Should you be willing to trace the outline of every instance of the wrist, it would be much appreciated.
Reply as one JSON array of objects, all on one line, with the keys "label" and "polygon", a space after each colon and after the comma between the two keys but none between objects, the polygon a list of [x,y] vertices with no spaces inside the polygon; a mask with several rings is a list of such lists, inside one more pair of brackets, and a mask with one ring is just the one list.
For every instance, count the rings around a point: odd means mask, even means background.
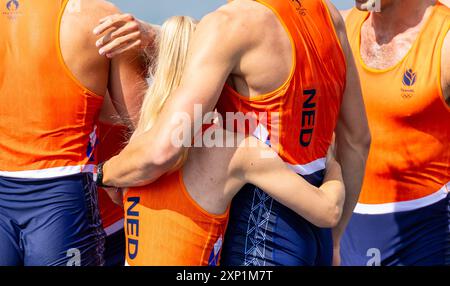
[{"label": "wrist", "polygon": [[107,163],[108,162],[103,162],[99,164],[98,164],[95,170],[94,175],[94,182],[96,183],[97,187],[106,188],[113,188],[112,186],[108,185],[107,180],[106,182],[104,174],[105,176],[104,169],[105,171],[105,166]]},{"label": "wrist", "polygon": [[341,240],[341,235],[336,232],[338,231],[333,230],[333,236],[332,234],[333,242],[333,247],[334,249],[338,249],[340,248]]}]

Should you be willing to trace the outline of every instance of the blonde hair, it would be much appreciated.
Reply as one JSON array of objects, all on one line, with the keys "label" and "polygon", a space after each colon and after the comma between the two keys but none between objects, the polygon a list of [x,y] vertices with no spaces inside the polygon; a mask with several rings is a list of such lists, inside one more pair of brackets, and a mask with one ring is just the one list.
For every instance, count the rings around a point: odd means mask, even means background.
[{"label": "blonde hair", "polygon": [[146,93],[141,110],[140,117],[137,127],[137,132],[142,133],[150,130],[153,126],[165,103],[174,90],[179,87],[185,67],[191,38],[195,30],[196,25],[196,21],[189,17],[181,16],[177,16],[169,19],[163,24],[159,38],[159,44],[157,54],[156,65],[150,68],[150,72],[153,76],[153,82]]}]

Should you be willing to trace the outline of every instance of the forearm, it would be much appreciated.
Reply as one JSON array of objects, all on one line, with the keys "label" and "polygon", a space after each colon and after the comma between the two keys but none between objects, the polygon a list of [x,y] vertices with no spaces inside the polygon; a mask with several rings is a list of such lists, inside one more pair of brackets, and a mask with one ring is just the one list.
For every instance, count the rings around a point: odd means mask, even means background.
[{"label": "forearm", "polygon": [[342,236],[352,216],[355,207],[358,201],[365,173],[365,169],[370,143],[370,137],[360,143],[355,144],[338,136],[337,145],[337,158],[341,166],[346,192],[342,216],[340,221],[337,226],[333,230],[333,239],[335,244],[339,244]]},{"label": "forearm", "polygon": [[[171,170],[178,160],[177,153],[181,153],[181,149],[173,149],[169,152],[163,148],[154,140],[148,138],[152,135],[144,134],[134,139],[120,154],[112,158],[104,164],[104,174],[103,181],[105,185],[123,188],[132,187],[143,186],[153,182],[163,175]],[[153,152],[150,150],[156,150]]]},{"label": "forearm", "polygon": [[267,182],[263,188],[269,195],[279,202],[292,210],[313,224],[319,227],[326,228],[334,227],[338,223],[342,213],[343,193],[342,183],[335,181],[330,181],[326,183],[319,188],[314,187],[292,171],[289,171],[293,173],[292,176],[287,176],[279,177],[271,182]]},{"label": "forearm", "polygon": [[[241,152],[244,169],[241,173],[245,174],[244,179],[244,183],[250,183],[262,189],[280,203],[284,205],[317,226],[329,228],[335,226],[338,222],[342,212],[342,206],[344,198],[344,189],[338,163],[336,163],[337,168],[333,168],[328,172],[325,184],[318,188],[310,184],[303,178],[287,167],[278,155],[269,147],[258,141],[260,149],[250,148]],[[261,152],[273,152],[273,159],[261,158]]]}]

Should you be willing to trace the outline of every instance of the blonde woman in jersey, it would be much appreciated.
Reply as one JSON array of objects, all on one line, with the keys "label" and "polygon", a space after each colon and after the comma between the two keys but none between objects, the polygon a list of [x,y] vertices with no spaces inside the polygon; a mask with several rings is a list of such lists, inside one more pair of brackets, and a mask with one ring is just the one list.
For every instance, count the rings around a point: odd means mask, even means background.
[{"label": "blonde woman in jersey", "polygon": [[[228,148],[192,148],[186,156],[184,166],[178,170],[164,176],[148,186],[128,189],[124,198],[127,251],[127,265],[218,265],[222,245],[228,220],[230,202],[235,195],[246,183],[251,183],[266,190],[273,197],[319,227],[334,227],[339,220],[342,210],[344,198],[344,188],[339,164],[329,155],[327,173],[324,184],[319,188],[314,187],[290,169],[286,165],[271,148],[252,137],[244,138],[226,131],[226,136],[232,135],[240,147]],[[158,62],[154,75],[154,81],[147,94],[142,108],[140,120],[135,136],[151,128],[161,109],[169,98],[173,90],[179,86],[184,68],[191,36],[196,26],[195,21],[187,17],[175,17],[168,20],[163,26],[160,40]],[[271,159],[262,159],[261,152],[271,153]]]}]

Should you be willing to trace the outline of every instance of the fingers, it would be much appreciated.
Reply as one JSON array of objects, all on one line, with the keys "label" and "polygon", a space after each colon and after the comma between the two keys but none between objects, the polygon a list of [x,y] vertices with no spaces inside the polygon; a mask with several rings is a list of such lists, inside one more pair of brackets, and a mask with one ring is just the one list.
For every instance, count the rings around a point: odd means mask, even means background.
[{"label": "fingers", "polygon": [[120,54],[126,53],[126,52],[137,49],[138,48],[141,46],[141,40],[138,40],[130,44],[128,44],[124,46],[114,50],[106,54],[107,57],[109,58],[113,58]]},{"label": "fingers", "polygon": [[112,28],[116,28],[116,29],[128,22],[131,22],[135,20],[134,16],[133,16],[129,14],[116,14],[104,18],[100,20],[100,24],[96,27],[94,28],[93,32],[95,35],[99,35]]},{"label": "fingers", "polygon": [[116,38],[127,34],[140,31],[138,23],[137,23],[133,21],[128,23],[122,27],[116,30],[111,33],[112,38]]},{"label": "fingers", "polygon": [[[101,47],[107,44],[111,41],[122,36],[133,33],[134,32],[138,32],[139,30],[139,25],[135,22],[130,22],[118,28],[113,28],[113,30],[104,36],[99,39],[96,43],[96,46],[100,48]],[[139,33],[137,38],[139,38],[140,34]]]},{"label": "fingers", "polygon": [[100,20],[100,24],[94,29],[94,33],[98,35],[108,32],[107,34],[97,40],[96,45],[99,49],[99,54],[111,58],[135,48],[140,49],[143,42],[143,33],[141,30],[141,26],[139,21],[129,14],[116,14],[104,18]]},{"label": "fingers", "polygon": [[136,47],[140,45],[141,45],[141,41],[139,38],[140,32],[135,32],[115,39],[110,42],[99,50],[100,55],[105,55],[107,56],[116,55],[119,50],[123,51],[123,46],[127,44],[131,45],[132,47]]}]

